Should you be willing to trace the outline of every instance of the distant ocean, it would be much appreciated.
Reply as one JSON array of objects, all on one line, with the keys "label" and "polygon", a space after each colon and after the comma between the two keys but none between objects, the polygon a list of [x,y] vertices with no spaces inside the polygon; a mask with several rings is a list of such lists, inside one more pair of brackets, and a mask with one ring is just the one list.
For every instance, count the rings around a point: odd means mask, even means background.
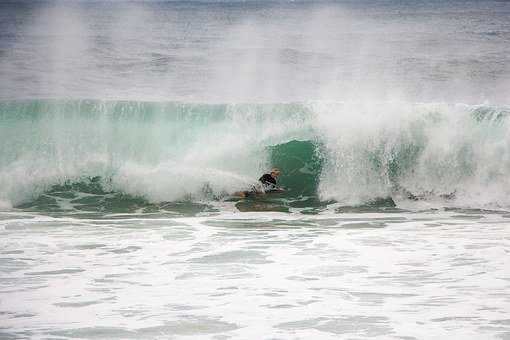
[{"label": "distant ocean", "polygon": [[[203,2],[9,1],[0,3],[0,338],[67,339],[161,339],[182,337],[216,339],[430,339],[510,339],[510,1],[374,1],[323,2]],[[278,182],[286,192],[241,198],[234,193],[250,189],[261,175],[276,166],[282,171]]]}]

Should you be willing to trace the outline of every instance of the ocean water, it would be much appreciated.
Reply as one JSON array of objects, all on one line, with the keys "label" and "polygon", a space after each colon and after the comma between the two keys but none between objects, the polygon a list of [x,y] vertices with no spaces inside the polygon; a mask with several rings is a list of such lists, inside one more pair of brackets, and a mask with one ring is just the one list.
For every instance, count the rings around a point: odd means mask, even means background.
[{"label": "ocean water", "polygon": [[[510,1],[392,1],[319,2],[161,2],[13,1],[0,4],[0,339],[165,339],[172,338],[235,339],[510,339]],[[235,192],[249,189],[272,166],[280,167],[283,193],[241,198]]]}]

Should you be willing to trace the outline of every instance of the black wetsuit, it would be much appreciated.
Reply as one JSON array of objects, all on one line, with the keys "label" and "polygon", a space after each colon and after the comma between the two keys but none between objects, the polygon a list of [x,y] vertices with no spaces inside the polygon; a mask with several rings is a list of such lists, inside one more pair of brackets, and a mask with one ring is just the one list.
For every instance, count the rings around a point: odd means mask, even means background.
[{"label": "black wetsuit", "polygon": [[259,181],[263,184],[265,192],[277,191],[280,189],[277,187],[277,183],[275,178],[274,178],[269,174],[265,174],[259,178]]}]

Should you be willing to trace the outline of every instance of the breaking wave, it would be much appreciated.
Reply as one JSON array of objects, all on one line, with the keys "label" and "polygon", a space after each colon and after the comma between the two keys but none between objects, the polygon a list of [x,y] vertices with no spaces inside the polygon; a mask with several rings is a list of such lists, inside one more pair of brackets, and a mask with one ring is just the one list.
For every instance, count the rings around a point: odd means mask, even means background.
[{"label": "breaking wave", "polygon": [[297,201],[307,197],[348,205],[362,204],[391,196],[398,204],[399,200],[441,200],[457,206],[480,207],[510,207],[510,109],[485,105],[478,105],[392,102],[386,103],[324,102],[264,104],[200,104],[173,102],[106,101],[94,100],[48,100],[0,101],[0,207],[25,207],[51,192],[87,203],[77,192],[101,196],[102,200],[96,200],[97,209],[109,209],[111,203],[143,201],[145,205],[156,202],[201,201],[224,199],[234,192],[248,188],[271,166],[278,166],[282,171],[280,182],[288,190],[283,197]]}]

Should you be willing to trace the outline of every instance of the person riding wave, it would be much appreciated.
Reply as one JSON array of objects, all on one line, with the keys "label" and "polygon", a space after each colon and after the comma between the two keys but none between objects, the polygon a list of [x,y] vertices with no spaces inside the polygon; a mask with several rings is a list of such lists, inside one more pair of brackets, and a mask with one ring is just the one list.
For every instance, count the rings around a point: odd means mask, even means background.
[{"label": "person riding wave", "polygon": [[281,192],[286,191],[282,187],[277,186],[277,179],[280,174],[279,168],[272,168],[270,173],[263,174],[259,179],[260,185],[256,186],[256,185],[253,186],[251,191],[245,191],[236,193],[236,195],[243,197],[254,195],[264,194],[268,193]]},{"label": "person riding wave", "polygon": [[272,168],[270,173],[268,175],[267,173],[263,175],[259,178],[259,182],[261,182],[265,193],[270,192],[280,192],[285,190],[277,185],[277,179],[280,173],[280,172],[278,168]]}]

